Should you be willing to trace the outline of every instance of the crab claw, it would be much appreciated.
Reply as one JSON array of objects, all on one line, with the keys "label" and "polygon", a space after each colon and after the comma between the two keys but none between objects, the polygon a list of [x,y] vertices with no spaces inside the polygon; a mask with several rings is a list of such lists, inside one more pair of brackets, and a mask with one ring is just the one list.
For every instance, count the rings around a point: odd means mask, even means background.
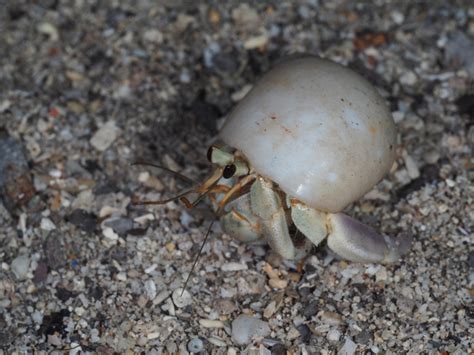
[{"label": "crab claw", "polygon": [[411,237],[406,236],[395,238],[384,235],[382,236],[373,229],[348,216],[341,213],[337,213],[328,215],[329,228],[330,232],[327,240],[327,244],[330,249],[343,258],[351,261],[365,263],[392,263],[397,261],[410,249],[411,243]]}]

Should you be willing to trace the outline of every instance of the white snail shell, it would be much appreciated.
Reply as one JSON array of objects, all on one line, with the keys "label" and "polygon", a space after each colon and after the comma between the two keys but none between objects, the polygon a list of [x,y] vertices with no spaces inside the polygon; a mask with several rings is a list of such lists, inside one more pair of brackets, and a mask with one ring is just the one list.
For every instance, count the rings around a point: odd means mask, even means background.
[{"label": "white snail shell", "polygon": [[277,183],[284,192],[319,210],[330,212],[338,212],[370,190],[390,169],[395,157],[396,129],[390,112],[383,99],[371,84],[354,71],[333,62],[315,57],[304,57],[285,61],[267,73],[232,111],[220,133],[220,138],[227,144],[239,150],[245,155],[255,171]]}]

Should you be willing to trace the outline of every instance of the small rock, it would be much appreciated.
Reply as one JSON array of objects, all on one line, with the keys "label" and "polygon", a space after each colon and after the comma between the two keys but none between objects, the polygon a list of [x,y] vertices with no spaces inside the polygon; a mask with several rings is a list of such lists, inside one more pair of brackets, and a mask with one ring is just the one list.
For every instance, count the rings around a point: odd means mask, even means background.
[{"label": "small rock", "polygon": [[89,212],[90,211],[92,210],[95,198],[94,193],[89,189],[80,192],[75,199],[72,204],[72,208],[77,209],[81,209]]},{"label": "small rock", "polygon": [[224,327],[224,323],[222,321],[218,320],[204,319],[200,319],[199,321],[200,325],[204,327],[205,328],[222,328]]},{"label": "small rock", "polygon": [[369,343],[373,336],[371,332],[367,330],[363,330],[355,336],[355,341],[360,344],[364,344],[365,345]]},{"label": "small rock", "polygon": [[119,237],[118,234],[115,233],[112,228],[106,227],[105,227],[102,232],[102,233],[106,239],[107,238],[110,241],[117,241]]},{"label": "small rock", "polygon": [[336,326],[342,325],[344,323],[341,315],[338,314],[334,312],[324,311],[321,314],[321,320],[325,323],[329,325]]},{"label": "small rock", "polygon": [[236,307],[235,303],[230,300],[226,299],[218,299],[215,303],[215,309],[220,313],[218,314],[226,315],[230,314],[235,311],[237,310],[237,305]]},{"label": "small rock", "polygon": [[353,342],[350,338],[346,338],[343,347],[338,351],[338,355],[352,355],[355,353],[357,346],[357,344]]},{"label": "small rock", "polygon": [[265,33],[258,36],[251,37],[244,42],[244,48],[250,50],[248,49],[253,49],[265,46],[268,42],[269,38],[267,34]]},{"label": "small rock", "polygon": [[31,316],[32,320],[37,324],[41,324],[43,320],[43,314],[39,311],[34,311]]},{"label": "small rock", "polygon": [[36,284],[42,283],[46,281],[48,273],[48,269],[46,264],[43,260],[39,261],[35,270],[33,280]]},{"label": "small rock", "polygon": [[57,347],[61,347],[62,343],[60,338],[58,336],[54,335],[48,335],[47,338],[48,343]]},{"label": "small rock", "polygon": [[335,342],[339,341],[341,334],[341,332],[339,330],[335,329],[331,329],[327,334],[327,340],[331,342]]},{"label": "small rock", "polygon": [[318,313],[318,301],[314,300],[307,304],[303,310],[303,316],[304,316],[309,319],[310,318]]},{"label": "small rock", "polygon": [[51,41],[57,41],[59,38],[59,34],[57,29],[53,24],[46,22],[42,22],[44,23],[39,24],[37,28],[39,32],[48,36]]},{"label": "small rock", "polygon": [[169,297],[169,291],[165,290],[163,290],[154,298],[153,303],[154,305],[158,305],[162,303],[165,299]]},{"label": "small rock", "polygon": [[264,337],[269,335],[271,330],[267,322],[261,320],[252,316],[246,315],[241,315],[232,322],[232,337],[236,343],[243,345],[249,343],[255,337]]},{"label": "small rock", "polygon": [[230,263],[223,264],[221,269],[225,272],[237,271],[246,270],[248,269],[247,265],[245,264],[234,262],[228,262]]},{"label": "small rock", "polygon": [[156,298],[157,291],[155,282],[152,280],[150,279],[146,281],[144,286],[145,288],[146,295],[149,300],[154,300],[155,296]]},{"label": "small rock", "polygon": [[54,223],[48,218],[45,217],[41,219],[40,226],[41,229],[47,231],[51,231],[55,229],[56,229],[56,227]]},{"label": "small rock", "polygon": [[97,223],[97,216],[84,210],[80,209],[75,209],[67,218],[68,222],[74,225],[78,228],[86,232],[91,233],[95,231]]},{"label": "small rock", "polygon": [[410,86],[415,84],[417,81],[417,76],[411,71],[407,71],[400,77],[400,81],[402,84]]},{"label": "small rock", "polygon": [[405,152],[404,151],[403,157],[408,174],[409,175],[411,179],[415,179],[419,177],[420,177],[420,172],[416,163],[414,159],[409,155]]},{"label": "small rock", "polygon": [[150,29],[145,31],[143,36],[144,40],[150,42],[154,43],[159,44],[163,42],[163,35],[159,30],[155,29]]},{"label": "small rock", "polygon": [[269,318],[275,313],[276,309],[276,303],[275,301],[271,301],[265,308],[263,313],[264,317],[268,319]]},{"label": "small rock", "polygon": [[11,270],[14,274],[15,276],[18,280],[22,280],[26,278],[29,268],[30,260],[28,255],[19,255],[12,261],[11,266]]},{"label": "small rock", "polygon": [[300,335],[300,338],[301,342],[305,343],[309,343],[311,336],[312,333],[311,332],[310,328],[305,324],[301,324],[296,327]]},{"label": "small rock", "polygon": [[188,342],[187,347],[188,351],[192,353],[197,353],[201,352],[204,348],[204,346],[203,341],[199,338],[196,338],[192,339]]},{"label": "small rock", "polygon": [[386,268],[382,266],[376,273],[375,275],[376,277],[376,282],[383,282],[387,280],[388,279],[388,275],[387,270]]},{"label": "small rock", "polygon": [[191,304],[192,303],[192,299],[191,294],[186,290],[181,289],[183,288],[179,288],[175,289],[172,295],[172,298],[175,305],[179,308],[183,308]]},{"label": "small rock", "polygon": [[227,345],[225,341],[222,340],[222,339],[215,336],[212,336],[206,339],[212,344],[219,347],[223,347]]},{"label": "small rock", "polygon": [[116,217],[118,218],[109,218],[108,220],[104,221],[103,226],[109,227],[115,232],[120,235],[125,235],[131,230],[134,228],[134,222],[132,219],[128,218],[120,217]]},{"label": "small rock", "polygon": [[90,141],[91,145],[95,148],[100,151],[104,151],[114,142],[118,135],[120,131],[113,120],[110,120],[103,125],[93,136]]}]

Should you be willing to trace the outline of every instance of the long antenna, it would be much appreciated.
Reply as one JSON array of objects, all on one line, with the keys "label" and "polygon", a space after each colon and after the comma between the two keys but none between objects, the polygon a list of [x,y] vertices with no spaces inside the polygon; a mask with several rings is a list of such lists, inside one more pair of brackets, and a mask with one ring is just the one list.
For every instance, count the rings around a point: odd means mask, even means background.
[{"label": "long antenna", "polygon": [[136,165],[142,165],[151,166],[165,171],[187,182],[198,184],[196,181],[186,176],[167,167],[160,165],[143,161],[136,161],[130,164],[133,166]]},{"label": "long antenna", "polygon": [[192,275],[200,257],[202,253],[204,247],[206,243],[212,227],[215,221],[214,219],[210,224],[205,235],[204,239],[202,243],[199,251],[194,261],[191,269],[187,277],[183,287],[182,289],[181,296],[182,296]]}]

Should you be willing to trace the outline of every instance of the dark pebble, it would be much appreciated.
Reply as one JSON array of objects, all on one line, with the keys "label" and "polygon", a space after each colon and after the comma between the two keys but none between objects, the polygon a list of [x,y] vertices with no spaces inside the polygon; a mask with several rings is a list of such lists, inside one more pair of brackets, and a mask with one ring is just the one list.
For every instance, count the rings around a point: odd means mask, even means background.
[{"label": "dark pebble", "polygon": [[65,288],[61,287],[57,287],[56,290],[56,297],[63,302],[65,302],[70,299],[70,298],[75,297],[75,293],[72,292]]},{"label": "dark pebble", "polygon": [[305,316],[307,318],[311,318],[311,317],[316,315],[318,311],[318,301],[314,300],[307,304],[303,310],[303,316]]},{"label": "dark pebble", "polygon": [[363,344],[368,344],[371,340],[373,336],[371,332],[367,330],[363,330],[357,334],[354,338],[356,343]]},{"label": "dark pebble", "polygon": [[48,269],[47,265],[44,260],[41,260],[38,264],[36,269],[34,273],[33,281],[37,284],[45,282],[47,278],[48,273]]},{"label": "dark pebble", "polygon": [[60,310],[62,311],[52,313],[52,314],[44,316],[42,325],[38,331],[38,335],[51,335],[57,332],[64,336],[65,332],[66,324],[64,321],[64,318],[69,316],[70,312],[66,309]]},{"label": "dark pebble", "polygon": [[299,331],[300,335],[300,340],[304,343],[306,344],[309,343],[310,339],[312,334],[310,329],[309,328],[306,324],[302,324],[295,328]]},{"label": "dark pebble", "polygon": [[474,119],[474,94],[465,94],[457,99],[456,102],[457,107],[458,105],[458,111],[462,114],[466,114],[469,119],[470,123],[473,123]]},{"label": "dark pebble", "polygon": [[93,297],[96,300],[100,300],[102,297],[104,293],[104,289],[99,286],[95,285],[89,289],[89,296]]},{"label": "dark pebble", "polygon": [[67,218],[68,222],[74,225],[78,228],[88,233],[91,233],[95,231],[97,226],[97,216],[84,210],[80,209],[75,209]]},{"label": "dark pebble", "polygon": [[120,235],[125,235],[131,230],[134,228],[134,223],[132,219],[128,218],[112,218],[106,221],[105,221],[104,225],[111,228],[117,233]]},{"label": "dark pebble", "polygon": [[65,248],[62,243],[60,234],[53,230],[48,236],[45,241],[43,245],[44,254],[46,263],[49,268],[53,270],[57,270],[63,267],[67,264],[67,257]]},{"label": "dark pebble", "polygon": [[286,355],[287,351],[285,345],[281,344],[275,344],[271,349],[271,354],[274,355]]}]

